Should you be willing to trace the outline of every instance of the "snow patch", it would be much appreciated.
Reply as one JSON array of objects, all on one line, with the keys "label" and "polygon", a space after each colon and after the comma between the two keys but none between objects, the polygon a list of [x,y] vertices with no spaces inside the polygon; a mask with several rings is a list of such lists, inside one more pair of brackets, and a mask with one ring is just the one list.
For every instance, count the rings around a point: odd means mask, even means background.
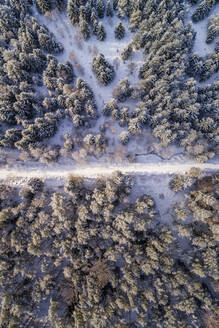
[{"label": "snow patch", "polygon": [[[115,15],[111,18],[106,17],[102,20],[107,37],[104,41],[97,40],[96,36],[92,35],[89,40],[85,41],[83,39],[78,28],[74,27],[65,13],[54,13],[49,16],[39,14],[35,8],[34,15],[40,23],[45,25],[55,36],[58,41],[64,46],[64,52],[61,54],[56,56],[60,62],[64,63],[68,60],[73,64],[76,75],[84,79],[88,83],[95,95],[96,100],[100,113],[104,104],[112,98],[112,91],[120,80],[127,77],[134,86],[138,81],[138,72],[142,63],[143,55],[143,51],[135,51],[133,55],[132,62],[135,68],[132,75],[127,63],[124,63],[120,56],[121,52],[133,38],[134,34],[128,30],[128,20],[121,20],[126,31],[125,37],[121,40],[115,39],[114,30],[120,19]],[[109,62],[114,65],[116,75],[114,80],[107,86],[102,86],[98,81],[92,69],[93,58],[101,52]]]},{"label": "snow patch", "polygon": [[208,44],[206,43],[207,33],[207,29],[208,21],[210,16],[213,16],[219,13],[219,4],[216,4],[212,10],[211,9],[210,15],[204,19],[199,21],[200,22],[194,23],[192,20],[192,15],[198,6],[198,5],[190,7],[186,18],[185,19],[185,24],[191,23],[193,28],[196,33],[196,35],[193,49],[193,53],[197,53],[200,57],[203,57],[213,52],[215,48],[216,44],[216,43],[219,39],[218,36],[212,43]]}]

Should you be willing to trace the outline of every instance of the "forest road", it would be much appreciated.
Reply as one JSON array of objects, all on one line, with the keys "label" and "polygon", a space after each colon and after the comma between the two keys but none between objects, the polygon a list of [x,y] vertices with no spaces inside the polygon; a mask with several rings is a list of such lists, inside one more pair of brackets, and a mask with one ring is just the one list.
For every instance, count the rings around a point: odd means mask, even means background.
[{"label": "forest road", "polygon": [[71,174],[87,178],[95,178],[101,176],[107,176],[111,175],[114,171],[120,171],[127,174],[146,175],[151,174],[155,175],[170,174],[184,173],[188,171],[194,167],[199,168],[203,171],[208,172],[215,172],[219,171],[219,164],[207,163],[175,163],[177,164],[169,163],[165,163],[159,162],[157,163],[144,163],[116,164],[111,164],[107,165],[101,164],[97,164],[93,163],[89,165],[87,163],[86,165],[66,166],[56,165],[50,168],[48,166],[42,167],[30,167],[4,168],[0,168],[0,181],[6,182],[10,182],[17,185],[25,183],[25,181],[31,178],[40,178],[44,180],[49,179],[53,179],[62,180],[67,178]]}]

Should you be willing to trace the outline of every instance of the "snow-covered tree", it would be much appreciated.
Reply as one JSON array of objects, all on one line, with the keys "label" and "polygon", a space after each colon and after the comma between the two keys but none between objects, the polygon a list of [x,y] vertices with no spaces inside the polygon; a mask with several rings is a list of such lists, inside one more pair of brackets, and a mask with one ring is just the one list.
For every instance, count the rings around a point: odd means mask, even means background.
[{"label": "snow-covered tree", "polygon": [[96,0],[96,10],[99,18],[103,18],[104,17],[105,9],[105,5],[103,0]]},{"label": "snow-covered tree", "polygon": [[127,44],[129,45],[125,48],[124,49],[121,53],[121,56],[124,61],[129,59],[133,51],[132,46],[131,44]]},{"label": "snow-covered tree", "polygon": [[99,22],[97,32],[97,36],[98,40],[103,41],[105,40],[106,36],[105,30],[103,25],[102,22]]},{"label": "snow-covered tree", "polygon": [[138,9],[134,11],[133,11],[130,17],[130,23],[129,28],[130,26],[131,31],[133,31],[137,29],[142,19],[142,11]]},{"label": "snow-covered tree", "polygon": [[39,9],[42,13],[44,13],[51,10],[52,8],[52,1],[50,0],[35,0],[36,2],[36,4]]},{"label": "snow-covered tree", "polygon": [[115,29],[115,38],[120,39],[122,39],[125,35],[125,29],[122,24],[122,22],[119,22]]},{"label": "snow-covered tree", "polygon": [[110,83],[113,79],[115,75],[115,72],[113,66],[108,63],[105,58],[103,54],[100,54],[96,57],[94,57],[93,62],[93,69],[98,79],[102,84],[106,85]]},{"label": "snow-covered tree", "polygon": [[68,15],[70,20],[73,25],[75,25],[79,23],[79,7],[74,3],[76,2],[72,0],[68,0]]},{"label": "snow-covered tree", "polygon": [[107,16],[108,16],[112,17],[113,15],[113,10],[111,4],[111,0],[107,0],[106,15]]},{"label": "snow-covered tree", "polygon": [[208,22],[208,26],[207,37],[206,41],[207,43],[211,43],[219,34],[219,14],[215,16],[211,16]]},{"label": "snow-covered tree", "polygon": [[85,40],[89,39],[90,35],[89,25],[86,20],[85,17],[85,13],[86,12],[82,11],[81,10],[79,23],[80,31],[82,34]]},{"label": "snow-covered tree", "polygon": [[123,131],[122,133],[121,131],[120,138],[119,136],[120,142],[124,145],[126,145],[129,141],[130,136],[128,131]]},{"label": "snow-covered tree", "polygon": [[131,95],[133,91],[133,87],[130,84],[130,83],[127,78],[124,79],[119,81],[119,82],[116,87],[113,91],[113,95],[118,101],[123,102],[128,99]]},{"label": "snow-covered tree", "polygon": [[203,19],[208,16],[211,10],[215,4],[216,2],[216,0],[202,0],[198,7],[196,9],[192,16],[192,20],[195,22],[199,22],[198,21]]}]

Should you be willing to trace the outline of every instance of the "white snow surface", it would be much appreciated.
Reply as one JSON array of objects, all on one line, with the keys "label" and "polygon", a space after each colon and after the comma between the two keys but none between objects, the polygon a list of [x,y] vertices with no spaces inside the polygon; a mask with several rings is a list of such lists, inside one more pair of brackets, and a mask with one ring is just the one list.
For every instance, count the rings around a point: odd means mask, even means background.
[{"label": "white snow surface", "polygon": [[[120,56],[121,52],[133,38],[134,34],[128,30],[128,21],[123,19],[122,23],[126,30],[125,37],[121,40],[115,39],[114,32],[115,28],[120,20],[116,15],[99,20],[103,22],[104,27],[106,34],[106,39],[103,41],[99,41],[96,36],[92,35],[86,42],[80,34],[78,27],[73,26],[66,13],[58,13],[54,12],[51,16],[40,15],[35,9],[34,14],[38,21],[43,24],[54,34],[56,38],[64,47],[64,52],[61,54],[56,56],[59,61],[63,63],[69,61],[73,64],[76,75],[86,81],[89,85],[94,93],[99,110],[101,111],[103,104],[109,101],[112,97],[112,91],[118,83],[118,81],[127,77],[134,86],[138,81],[138,72],[142,62],[143,54],[141,50],[134,52],[132,61],[136,66],[134,74],[130,74],[127,63],[123,62]],[[114,80],[109,85],[104,86],[99,83],[92,69],[93,58],[99,53],[103,54],[108,62],[114,65],[116,75]]]},{"label": "white snow surface", "polygon": [[96,178],[100,176],[108,176],[117,171],[128,174],[134,174],[138,175],[153,174],[157,175],[162,174],[170,174],[185,173],[190,169],[194,167],[199,168],[205,171],[219,171],[219,164],[207,163],[192,163],[194,162],[184,164],[174,163],[159,162],[157,163],[145,163],[119,164],[105,165],[96,163],[96,164],[83,165],[73,166],[66,166],[56,165],[49,169],[48,167],[26,167],[22,169],[14,168],[9,169],[3,168],[0,169],[0,180],[12,181],[16,181],[21,182],[27,180],[31,178],[54,179],[65,179],[71,174],[88,178]]},{"label": "white snow surface", "polygon": [[[104,104],[108,103],[113,97],[113,90],[121,79],[128,78],[132,86],[136,86],[139,80],[138,75],[139,70],[143,62],[143,50],[134,50],[130,59],[123,63],[120,55],[123,50],[132,40],[135,34],[128,29],[128,20],[124,19],[120,20],[116,15],[112,17],[105,17],[98,21],[102,21],[106,34],[106,39],[100,42],[95,35],[91,35],[90,39],[84,41],[80,33],[79,28],[72,25],[66,13],[54,12],[49,16],[41,15],[33,6],[33,11],[34,15],[40,24],[44,24],[55,36],[58,41],[64,46],[64,53],[55,56],[59,62],[65,63],[69,60],[73,65],[76,76],[85,80],[93,91],[100,116],[96,122],[94,127],[87,129],[87,133],[100,133],[99,129],[100,125],[105,124],[109,127],[105,134],[109,142],[109,151],[117,153],[122,149],[124,150],[119,141],[119,134],[126,129],[119,126],[118,121],[111,122],[110,118],[104,116],[102,112]],[[114,66],[115,72],[115,77],[113,81],[106,86],[100,84],[92,69],[93,58],[101,52],[108,62]],[[48,144],[57,144],[62,145],[63,134],[72,131],[74,136],[78,133],[70,119],[67,127],[65,126],[66,122],[61,124],[58,134],[48,140]],[[135,149],[139,152],[145,153],[149,145],[148,138],[148,134],[145,129],[146,135],[144,139],[144,143],[139,144],[134,136],[131,141],[126,147],[126,153]],[[121,40],[116,39],[114,35],[115,28],[121,20],[125,30],[125,37]],[[137,101],[129,98],[125,103],[119,105],[129,107],[130,112],[133,112],[136,107]]]},{"label": "white snow surface", "polygon": [[[128,28],[128,21],[124,19],[122,21],[126,31],[125,37],[121,40],[115,39],[114,32],[116,26],[120,20],[115,14],[113,18],[105,17],[102,21],[107,35],[105,41],[99,41],[96,36],[92,35],[89,40],[84,41],[79,31],[78,27],[72,25],[66,13],[54,12],[47,16],[39,14],[34,8],[34,15],[40,23],[45,25],[54,34],[56,38],[64,47],[64,52],[56,56],[59,61],[64,63],[68,60],[72,63],[77,77],[82,77],[88,84],[94,93],[100,117],[91,129],[84,130],[84,134],[89,133],[100,133],[99,128],[101,124],[105,124],[108,128],[105,134],[108,139],[108,152],[117,154],[117,161],[120,156],[123,160],[125,154],[146,154],[152,145],[159,148],[159,143],[157,139],[152,136],[150,129],[144,129],[141,135],[132,137],[129,143],[125,147],[120,144],[119,139],[119,134],[127,129],[119,126],[118,121],[113,121],[108,118],[103,116],[102,111],[104,105],[113,97],[112,92],[120,80],[127,77],[134,87],[138,82],[138,72],[143,62],[143,50],[134,51],[132,58],[124,63],[121,58],[120,53],[132,39],[134,35]],[[99,83],[92,69],[92,64],[93,58],[99,53],[103,53],[108,62],[114,65],[116,73],[115,79],[108,85],[104,86]],[[193,52],[197,52],[199,56],[203,56],[213,51],[216,40],[210,45],[206,44],[207,28],[208,17],[204,20],[192,25],[197,33],[193,50]],[[72,132],[74,136],[78,133],[71,120],[65,120],[61,125],[56,135],[48,140],[48,144],[56,144],[63,145],[63,135],[67,132]],[[164,149],[159,150],[166,159],[176,153],[183,152],[181,148],[171,145]],[[134,110],[137,104],[137,100],[129,100],[119,105],[129,107],[130,113]],[[191,16],[197,6],[191,6],[185,20],[185,24],[191,21]],[[215,80],[215,73],[210,79],[198,85],[203,86]],[[135,65],[134,74],[130,74],[129,65]],[[218,12],[218,6],[215,6],[210,14],[213,15]],[[145,161],[145,157],[139,157],[138,161]],[[107,160],[105,155],[103,161]],[[185,155],[185,161],[187,160]]]},{"label": "white snow surface", "polygon": [[[63,181],[71,174],[79,175],[88,178],[95,178],[99,176],[106,176],[110,175],[117,170],[129,174],[134,174],[142,176],[147,175],[166,175],[186,172],[192,167],[198,167],[203,170],[208,171],[215,171],[219,169],[217,162],[202,164],[190,161],[185,155],[180,153],[184,151],[173,145],[160,151],[158,143],[155,152],[160,154],[165,158],[169,158],[169,161],[160,161],[159,157],[154,156],[148,157],[148,148],[155,142],[154,138],[149,130],[143,135],[138,136],[125,147],[117,144],[116,137],[123,129],[115,122],[109,121],[110,127],[107,132],[115,143],[113,151],[121,155],[121,161],[114,159],[112,164],[104,157],[97,162],[81,164],[67,163],[63,160],[49,168],[49,167],[38,164],[22,166],[0,168],[0,180],[9,184],[20,186],[26,183],[29,178],[37,177],[50,181],[51,186],[63,185]],[[138,71],[143,61],[143,55],[142,51],[135,52],[131,61],[136,64],[136,71],[129,76],[127,63],[123,63],[120,56],[120,52],[124,49],[134,36],[128,29],[128,22],[125,20],[121,20],[126,30],[126,35],[124,39],[120,40],[116,40],[114,36],[114,31],[115,27],[120,20],[115,16],[112,18],[105,17],[103,23],[107,36],[104,42],[98,41],[96,36],[92,36],[87,42],[83,41],[78,30],[70,22],[66,14],[54,13],[50,16],[40,15],[35,8],[33,13],[40,23],[46,25],[49,30],[54,33],[58,41],[62,43],[65,49],[63,53],[57,56],[58,60],[64,63],[68,60],[72,62],[77,77],[82,77],[89,85],[94,93],[100,114],[104,103],[108,102],[112,96],[112,92],[119,80],[127,77],[134,86],[138,81]],[[93,57],[99,53],[103,53],[108,61],[116,67],[117,67],[115,80],[107,86],[100,85],[95,76],[92,70],[92,65]],[[50,139],[47,143],[63,143],[63,134],[72,130],[73,124],[66,119],[62,123],[59,128],[57,135]],[[124,161],[123,153],[127,154],[127,150],[131,153],[138,153],[138,163],[131,164]],[[101,115],[97,123],[96,128],[97,130],[99,125],[108,120]],[[132,99],[128,104],[132,110],[136,103]],[[218,7],[217,5],[211,14],[213,14]],[[202,21],[196,24],[197,27]],[[178,152],[179,156],[174,156]],[[191,17],[191,11],[188,15]],[[207,22],[207,18],[203,22]],[[205,38],[203,38],[205,44]]]},{"label": "white snow surface", "polygon": [[159,210],[160,220],[169,224],[172,222],[172,214],[171,209],[175,203],[183,200],[184,192],[176,193],[169,188],[169,182],[173,174],[188,172],[192,167],[197,167],[204,171],[202,173],[213,173],[219,170],[219,164],[207,163],[203,164],[193,163],[182,164],[160,161],[155,164],[155,162],[128,164],[118,164],[110,165],[97,163],[95,164],[75,166],[56,165],[50,169],[41,166],[20,168],[14,168],[8,169],[4,168],[0,169],[0,182],[15,187],[19,188],[26,185],[29,179],[34,178],[40,178],[45,181],[48,188],[55,189],[63,188],[67,178],[72,175],[82,176],[85,180],[95,179],[99,177],[109,177],[113,172],[118,171],[135,176],[136,182],[130,199],[133,201],[144,193],[149,194],[153,197]]},{"label": "white snow surface", "polygon": [[214,16],[219,13],[219,4],[216,4],[212,9],[208,17],[196,23],[192,22],[192,18],[191,20],[192,15],[196,9],[199,5],[198,3],[196,6],[191,6],[189,10],[186,18],[185,21],[186,24],[191,23],[193,28],[196,33],[196,35],[193,49],[193,53],[197,53],[200,57],[203,57],[213,52],[217,42],[219,41],[218,37],[215,38],[214,41],[209,44],[206,43],[207,33],[207,27],[210,16]]}]

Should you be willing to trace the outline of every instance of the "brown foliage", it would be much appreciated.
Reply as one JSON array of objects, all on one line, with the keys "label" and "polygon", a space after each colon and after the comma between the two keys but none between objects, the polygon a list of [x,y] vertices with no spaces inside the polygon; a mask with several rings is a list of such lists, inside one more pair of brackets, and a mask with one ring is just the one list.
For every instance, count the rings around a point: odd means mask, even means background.
[{"label": "brown foliage", "polygon": [[118,98],[120,96],[121,92],[120,88],[116,87],[117,88],[114,88],[112,93],[114,98]]},{"label": "brown foliage", "polygon": [[110,280],[110,273],[109,269],[107,265],[104,261],[99,260],[99,261],[96,262],[90,270],[90,274],[95,278],[99,287],[103,288],[107,285]]},{"label": "brown foliage", "polygon": [[211,284],[213,288],[215,293],[219,293],[219,282],[217,281],[216,281]]},{"label": "brown foliage", "polygon": [[31,204],[33,207],[42,209],[46,207],[48,205],[49,201],[47,198],[45,194],[41,194],[41,195],[37,197],[32,200]]},{"label": "brown foliage", "polygon": [[212,178],[211,176],[207,176],[197,181],[195,184],[197,190],[200,190],[204,192],[209,192],[213,191],[215,187],[213,183]]},{"label": "brown foliage", "polygon": [[61,295],[65,302],[70,306],[77,303],[78,301],[78,289],[73,286],[71,282],[66,280],[61,283],[60,286]]},{"label": "brown foliage", "polygon": [[207,311],[209,312],[205,312],[203,316],[203,328],[214,328],[219,327],[219,315],[216,313],[211,312],[213,311]]},{"label": "brown foliage", "polygon": [[0,211],[2,207],[3,208],[13,206],[14,203],[16,203],[15,191],[12,187],[4,185],[5,184],[0,184]]}]

